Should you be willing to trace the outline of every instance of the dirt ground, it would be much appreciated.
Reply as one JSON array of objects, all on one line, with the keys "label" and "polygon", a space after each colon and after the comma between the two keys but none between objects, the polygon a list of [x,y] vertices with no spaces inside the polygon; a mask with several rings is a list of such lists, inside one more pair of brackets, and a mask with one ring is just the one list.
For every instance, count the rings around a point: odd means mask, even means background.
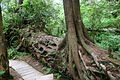
[{"label": "dirt ground", "polygon": [[[10,74],[14,79],[15,80],[23,80],[21,77],[14,69],[10,68]],[[11,80],[11,79],[10,78],[10,80]]]}]

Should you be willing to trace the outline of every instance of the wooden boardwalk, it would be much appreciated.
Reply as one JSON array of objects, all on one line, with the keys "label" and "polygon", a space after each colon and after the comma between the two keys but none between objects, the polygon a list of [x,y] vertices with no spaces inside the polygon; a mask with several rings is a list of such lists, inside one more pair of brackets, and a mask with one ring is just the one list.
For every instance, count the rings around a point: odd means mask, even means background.
[{"label": "wooden boardwalk", "polygon": [[9,60],[9,66],[11,67],[20,74],[23,79],[24,80],[55,80],[53,78],[53,74],[45,75],[38,71],[28,64],[26,62],[22,61],[13,60]]}]

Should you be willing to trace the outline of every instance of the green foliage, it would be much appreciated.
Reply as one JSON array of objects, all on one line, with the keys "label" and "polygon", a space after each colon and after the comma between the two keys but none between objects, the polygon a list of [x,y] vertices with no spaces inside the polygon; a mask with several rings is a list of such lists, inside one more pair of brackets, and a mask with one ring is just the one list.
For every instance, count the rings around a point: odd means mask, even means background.
[{"label": "green foliage", "polygon": [[[42,70],[46,71],[46,74],[48,74],[52,73],[52,69],[48,67],[43,67]],[[63,76],[59,73],[54,73],[54,77],[58,79],[59,79]]]},{"label": "green foliage", "polygon": [[[38,28],[41,29],[42,27],[42,31],[52,35],[59,36],[63,35],[64,31],[62,30],[65,30],[65,27],[63,19],[64,18],[63,15],[63,10],[61,10],[62,6],[60,5],[52,4],[54,3],[50,0],[49,1],[39,0],[24,0],[23,4],[22,5],[18,5],[14,4],[15,2],[11,1],[7,3],[10,5],[8,5],[4,3],[3,5],[7,6],[7,10],[4,8],[3,7],[4,15],[3,13],[4,17],[4,33],[9,33],[7,32],[11,29],[18,28],[23,28],[25,26],[26,28],[30,28],[32,24],[33,29],[34,28]],[[10,3],[12,4],[9,4]],[[55,6],[57,7],[54,7]]]},{"label": "green foliage", "polygon": [[48,74],[52,73],[52,69],[48,67],[43,67],[43,70],[47,72],[45,73]]},{"label": "green foliage", "polygon": [[66,33],[66,28],[64,20],[64,16],[63,5],[59,4],[54,4],[54,10],[55,8],[54,12],[55,10],[55,15],[54,13],[55,16],[49,20],[52,21],[46,25],[46,27],[49,31],[51,36],[52,35],[62,37],[64,37]]},{"label": "green foliage", "polygon": [[[0,76],[4,74],[5,74],[6,71],[0,71]],[[9,75],[9,80],[14,80],[13,77],[14,76]]]},{"label": "green foliage", "polygon": [[119,35],[115,35],[110,33],[105,32],[107,33],[102,34],[102,32],[100,35],[100,33],[95,36],[95,38],[97,42],[96,41],[97,44],[105,49],[111,48],[111,50],[112,48],[114,52],[115,51],[120,52],[120,36]]},{"label": "green foliage", "polygon": [[51,10],[53,10],[51,6],[49,6],[53,4],[51,3],[46,3],[45,1],[41,0],[30,0],[32,1],[28,0],[25,0],[23,4],[22,5],[21,14],[22,12],[21,17],[23,17],[24,21],[26,20],[28,25],[28,23],[34,24],[35,29],[36,28],[38,27],[42,27],[46,24],[49,23],[49,19],[54,16],[53,15],[53,14]]},{"label": "green foliage", "polygon": [[[117,13],[120,13],[120,9],[119,7],[120,3],[118,0],[118,2],[116,1],[115,3],[115,1],[111,3],[105,2],[107,1],[98,1],[98,2],[92,5],[92,6],[86,3],[81,4],[81,11],[84,23],[87,28],[91,28],[100,29],[106,27],[111,27],[118,26],[120,25],[119,20],[120,22],[120,14]],[[111,5],[112,3],[112,7]]]},{"label": "green foliage", "polygon": [[99,46],[105,49],[108,49],[110,46],[111,50],[112,48],[114,52],[120,53],[120,34],[113,31],[113,32],[106,31],[104,32],[105,31],[97,32],[97,31],[95,32],[94,30],[101,30],[106,29],[110,30],[109,29],[113,30],[116,29],[120,29],[120,9],[119,4],[120,6],[120,1],[112,1],[108,2],[104,1],[97,1],[96,3],[92,4],[92,5],[87,2],[83,2],[81,5],[81,12],[83,20],[84,23],[86,28],[89,30],[89,29],[94,31],[89,31],[89,34]]},{"label": "green foliage", "polygon": [[[47,33],[47,34],[62,37],[64,37],[66,33],[66,26],[65,26],[63,6],[64,5],[60,4],[53,3],[53,0],[24,0],[23,4],[19,5],[18,6],[17,0],[2,0],[2,7],[3,17],[4,33],[10,47],[12,46],[12,49],[9,49],[8,52],[9,58],[15,59],[21,56],[27,55],[27,53],[19,52],[16,49],[16,47],[20,44],[21,38],[24,35],[25,31],[23,30],[27,30],[28,32],[33,29],[34,31],[36,30]],[[85,1],[81,3],[81,15],[86,28],[89,30],[89,29],[93,30],[112,29],[120,29],[120,1],[111,0],[111,1],[98,0],[95,3],[91,4],[87,1],[85,0]],[[105,49],[111,48],[113,51],[118,53],[119,55],[120,53],[120,34],[116,32],[112,32],[108,31],[104,32],[99,32],[89,31],[89,35],[93,38],[96,44]],[[52,69],[47,67],[44,67],[43,70],[44,70],[48,73],[52,73]],[[55,73],[54,76],[59,79],[60,78],[64,76],[59,73]],[[118,61],[120,60],[120,59],[115,56],[113,56],[111,57]],[[72,66],[75,67],[75,65]]]},{"label": "green foliage", "polygon": [[[24,0],[23,4],[19,5],[18,4],[16,0],[3,0],[2,3],[3,16],[4,32],[6,36],[6,40],[7,39],[10,46],[17,47],[19,43],[21,35],[25,34],[24,33],[24,30],[26,27],[27,31],[30,31],[32,27],[32,29],[44,32],[50,35],[58,36],[60,37],[64,37],[66,32],[66,29],[64,19],[64,15],[63,6],[64,5],[60,4],[53,3],[53,0]],[[81,13],[83,20],[84,23],[87,29],[95,30],[110,29],[120,29],[120,5],[120,1],[107,1],[99,0],[101,1],[96,1],[96,2],[91,4],[87,1],[83,1],[81,4]],[[93,37],[94,41],[101,47],[106,49],[109,47],[113,49],[113,51],[119,53],[120,51],[120,44],[119,42],[120,34],[115,32],[108,32],[110,31],[104,32],[99,32],[89,31],[89,35]]]},{"label": "green foliage", "polygon": [[0,71],[0,75],[2,75],[7,71]]},{"label": "green foliage", "polygon": [[19,5],[18,4],[16,1],[17,0],[5,0],[3,1],[2,2],[3,18],[4,34],[6,35],[6,39],[7,39],[10,46],[14,46],[14,47],[18,45],[20,43],[17,43],[24,32],[24,29],[27,29],[27,31],[34,29],[34,31],[36,30],[47,33],[47,34],[57,36],[64,37],[64,36],[66,32],[66,28],[64,22],[64,18],[62,5],[60,3],[59,5],[55,4],[54,4],[52,0],[44,1],[46,0],[24,0],[23,4]]},{"label": "green foliage", "polygon": [[10,49],[8,51],[8,56],[10,59],[14,59],[25,56],[26,55],[28,55],[28,53],[23,52],[19,52],[14,48]]},{"label": "green foliage", "polygon": [[54,77],[58,79],[59,79],[63,76],[59,73],[54,73]]}]

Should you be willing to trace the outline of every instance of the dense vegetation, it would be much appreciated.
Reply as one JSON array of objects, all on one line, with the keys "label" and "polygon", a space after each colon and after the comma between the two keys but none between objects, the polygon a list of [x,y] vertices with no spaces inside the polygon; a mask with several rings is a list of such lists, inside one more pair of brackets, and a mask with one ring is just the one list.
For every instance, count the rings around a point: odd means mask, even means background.
[{"label": "dense vegetation", "polygon": [[[111,2],[104,1],[100,1],[96,3],[94,3],[91,5],[90,5],[87,3],[83,3],[81,6],[81,10],[85,26],[89,29],[87,30],[90,30],[90,34],[93,38],[96,43],[100,46],[106,49],[108,49],[110,46],[111,50],[112,48],[115,53],[115,51],[119,53],[120,53],[120,48],[119,50],[120,44],[120,32],[115,31],[115,30],[119,30],[120,28],[120,22],[119,24],[120,18],[120,2],[118,1],[109,1]],[[106,30],[108,31],[103,31]]]},{"label": "dense vegetation", "polygon": [[[16,42],[14,45],[15,40],[20,38],[20,35],[24,34],[23,32],[23,28],[25,28],[29,31],[30,28],[38,29],[50,35],[59,36],[57,37],[62,37],[65,35],[66,31],[64,19],[63,8],[62,4],[57,4],[55,3],[51,0],[47,1],[41,0],[34,0],[28,1],[30,0],[24,0],[23,4],[17,4],[17,0],[4,0],[3,3],[2,7],[3,11],[4,30],[4,32],[5,34],[10,46],[15,46],[19,44],[19,43]],[[86,1],[85,3],[83,0],[81,7],[82,17],[85,25],[89,32],[89,35],[91,35],[96,43],[100,46],[106,49],[110,48],[113,49],[114,52],[120,52],[120,42],[119,44],[120,38],[120,30],[119,32],[120,26],[120,3],[119,1],[111,1],[109,2],[105,1],[101,1],[94,3],[89,3]]]},{"label": "dense vegetation", "polygon": [[[4,32],[6,40],[7,40],[7,44],[10,49],[8,50],[9,54],[9,58],[14,58],[18,57],[21,53],[23,56],[23,53],[17,51],[17,49],[16,49],[19,45],[21,40],[24,35],[25,31],[26,31],[30,32],[31,30],[34,32],[40,31],[45,33],[49,35],[55,36],[63,38],[65,36],[66,32],[66,28],[64,18],[63,4],[61,3],[56,3],[52,0],[23,0],[23,4],[19,4],[17,0],[3,0],[2,3],[3,20]],[[102,0],[90,2],[86,0],[84,0],[80,3],[81,5],[81,13],[83,21],[85,26],[89,32],[89,34],[93,39],[96,44],[103,48],[107,50],[109,49],[113,52],[115,52],[120,55],[120,1],[115,1],[109,0],[104,1]],[[51,69],[50,68],[46,68],[46,69],[48,72],[49,73]],[[56,75],[57,77],[61,77],[61,76],[58,72]]]}]

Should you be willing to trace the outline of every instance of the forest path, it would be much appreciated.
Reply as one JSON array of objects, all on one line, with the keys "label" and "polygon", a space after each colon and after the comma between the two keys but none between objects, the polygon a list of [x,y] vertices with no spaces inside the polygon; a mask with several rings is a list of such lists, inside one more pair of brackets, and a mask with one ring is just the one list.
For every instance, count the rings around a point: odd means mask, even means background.
[{"label": "forest path", "polygon": [[9,66],[11,67],[20,74],[23,79],[24,80],[53,80],[53,74],[45,75],[38,71],[28,64],[26,62],[17,60],[9,60]]}]

